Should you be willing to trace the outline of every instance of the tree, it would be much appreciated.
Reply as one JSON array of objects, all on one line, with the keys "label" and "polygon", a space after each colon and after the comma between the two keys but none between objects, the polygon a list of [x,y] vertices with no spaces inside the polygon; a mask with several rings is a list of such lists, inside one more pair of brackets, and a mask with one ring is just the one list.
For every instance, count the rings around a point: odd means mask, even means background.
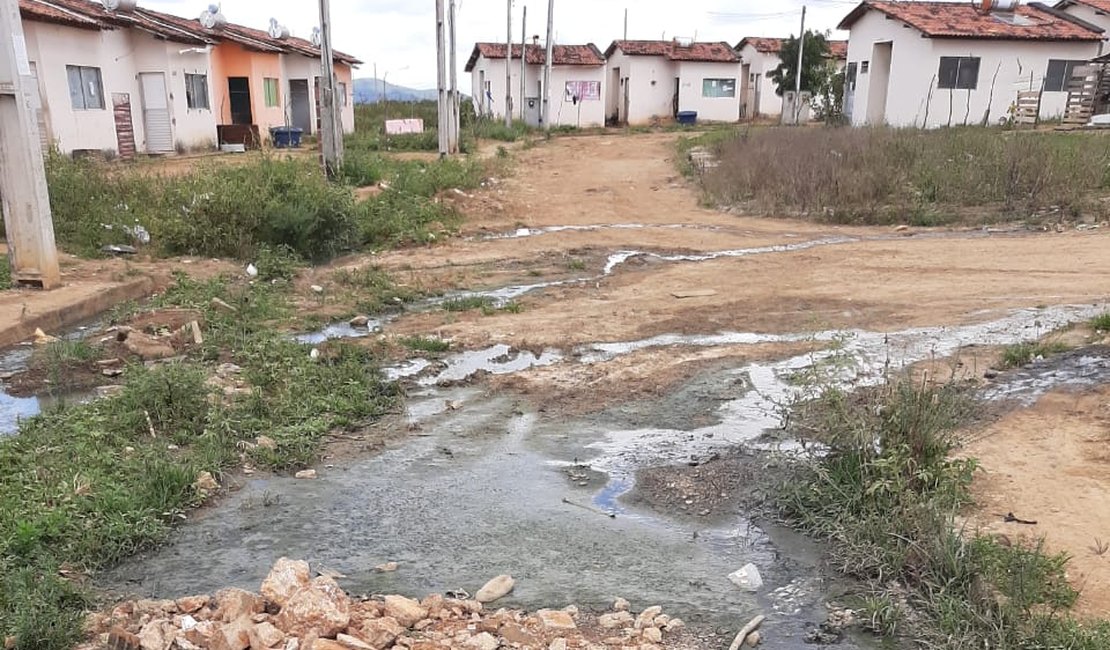
[{"label": "tree", "polygon": [[[829,45],[825,34],[806,30],[805,45],[803,52],[801,90],[810,92],[815,96],[822,94],[829,77],[828,69],[829,63]],[[782,63],[769,74],[776,87],[776,94],[781,97],[787,91],[795,91],[798,60],[799,41],[797,37],[792,36],[784,42],[779,55]]]}]

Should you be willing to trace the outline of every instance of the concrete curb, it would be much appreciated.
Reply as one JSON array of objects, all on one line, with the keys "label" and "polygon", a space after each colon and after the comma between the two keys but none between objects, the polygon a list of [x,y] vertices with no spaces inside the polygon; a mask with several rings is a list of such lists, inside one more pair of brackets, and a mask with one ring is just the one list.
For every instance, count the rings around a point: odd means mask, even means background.
[{"label": "concrete curb", "polygon": [[[79,283],[48,293],[27,293],[27,300],[22,303],[28,308],[28,314],[18,310],[0,317],[0,349],[8,348],[31,338],[37,328],[54,335],[102,313],[123,302],[148,296],[154,292],[156,284],[151,277],[143,277],[121,283],[102,284],[103,289],[89,292],[86,285]],[[57,303],[40,312],[34,308],[34,303],[47,296],[56,299],[51,301]],[[68,290],[76,292],[73,301],[57,300],[57,294],[64,294]],[[78,289],[87,289],[77,293]]]}]

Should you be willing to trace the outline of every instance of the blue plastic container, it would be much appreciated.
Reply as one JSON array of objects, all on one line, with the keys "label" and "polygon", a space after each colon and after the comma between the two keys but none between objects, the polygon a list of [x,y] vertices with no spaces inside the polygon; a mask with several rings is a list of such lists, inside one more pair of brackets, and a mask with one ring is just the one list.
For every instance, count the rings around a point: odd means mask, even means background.
[{"label": "blue plastic container", "polygon": [[695,111],[679,111],[676,116],[677,122],[682,125],[696,125],[698,113]]},{"label": "blue plastic container", "polygon": [[303,129],[294,127],[272,127],[270,130],[271,137],[273,144],[276,148],[300,148]]}]

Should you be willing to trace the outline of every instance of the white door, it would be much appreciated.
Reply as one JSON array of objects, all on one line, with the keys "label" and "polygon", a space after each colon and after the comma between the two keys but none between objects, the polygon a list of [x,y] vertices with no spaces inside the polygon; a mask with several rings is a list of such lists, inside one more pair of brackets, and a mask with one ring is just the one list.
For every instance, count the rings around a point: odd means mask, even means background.
[{"label": "white door", "polygon": [[143,113],[146,147],[147,153],[165,153],[174,151],[171,120],[164,72],[160,73],[143,73],[139,75],[142,94]]},{"label": "white door", "polygon": [[39,82],[36,62],[30,62],[31,77],[35,80],[32,86],[31,99],[32,105],[34,109],[39,130],[40,142],[44,152],[49,151],[51,140],[48,128]]}]

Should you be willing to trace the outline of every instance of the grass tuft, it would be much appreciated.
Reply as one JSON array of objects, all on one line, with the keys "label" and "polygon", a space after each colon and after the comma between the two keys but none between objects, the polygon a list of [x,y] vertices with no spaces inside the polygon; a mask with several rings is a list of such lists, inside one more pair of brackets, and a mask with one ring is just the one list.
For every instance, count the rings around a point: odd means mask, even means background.
[{"label": "grass tuft", "polygon": [[418,336],[412,336],[399,339],[400,343],[406,347],[413,350],[429,353],[443,353],[449,351],[451,347],[450,342],[439,338]]},{"label": "grass tuft", "polygon": [[1061,341],[1026,341],[1007,346],[1003,351],[1001,362],[1002,368],[1007,369],[1015,368],[1024,366],[1039,358],[1046,358],[1051,355],[1067,351],[1071,348]]},{"label": "grass tuft", "polygon": [[968,397],[958,387],[923,385],[900,378],[876,390],[850,396],[837,389],[826,389],[817,408],[828,450],[824,455],[799,462],[795,474],[779,487],[777,502],[785,521],[828,542],[830,562],[838,571],[866,582],[870,587],[857,603],[866,627],[880,634],[909,636],[928,646],[971,650],[975,648],[1068,648],[1086,650],[1108,647],[1110,623],[1080,624],[1066,614],[1078,596],[1066,579],[1067,556],[1048,553],[1040,543],[1002,540],[957,527],[956,516],[970,501],[970,487],[976,461],[951,457],[957,428],[973,411]]},{"label": "grass tuft", "polygon": [[1090,324],[1093,329],[1099,332],[1110,332],[1110,312],[1106,312],[1092,319]]},{"label": "grass tuft", "polygon": [[483,296],[465,296],[446,300],[442,303],[442,307],[445,311],[452,312],[461,312],[479,309],[494,308],[494,303],[493,299]]}]

